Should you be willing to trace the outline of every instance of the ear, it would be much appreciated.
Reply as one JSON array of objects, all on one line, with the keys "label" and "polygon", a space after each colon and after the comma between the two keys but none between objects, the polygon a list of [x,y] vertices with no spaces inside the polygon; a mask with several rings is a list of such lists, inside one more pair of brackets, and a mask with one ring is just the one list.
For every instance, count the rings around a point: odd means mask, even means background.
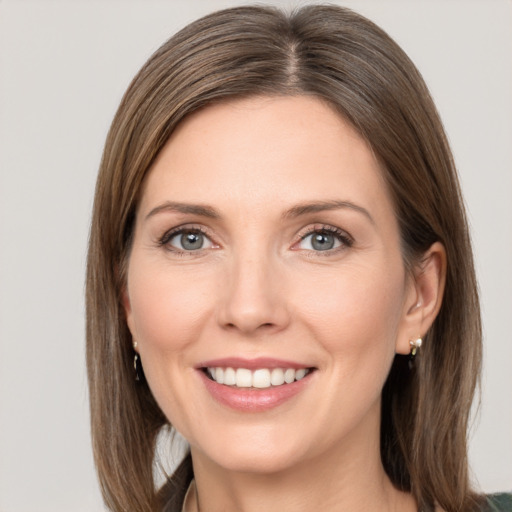
[{"label": "ear", "polygon": [[413,269],[408,279],[406,297],[402,319],[396,344],[396,352],[402,354],[408,354],[411,348],[409,342],[425,335],[433,323],[441,307],[444,291],[446,276],[446,252],[444,247],[439,241],[432,245]]},{"label": "ear", "polygon": [[135,328],[133,315],[132,311],[131,304],[126,284],[123,288],[121,295],[121,300],[123,307],[127,324],[131,334],[134,341],[137,340],[136,330]]}]

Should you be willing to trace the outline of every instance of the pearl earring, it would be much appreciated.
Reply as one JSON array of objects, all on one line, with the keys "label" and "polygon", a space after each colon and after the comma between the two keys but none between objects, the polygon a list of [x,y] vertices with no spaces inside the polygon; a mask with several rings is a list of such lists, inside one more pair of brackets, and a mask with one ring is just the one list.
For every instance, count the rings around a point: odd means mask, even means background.
[{"label": "pearl earring", "polygon": [[422,344],[422,339],[423,338],[419,337],[417,339],[408,341],[411,347],[410,355],[412,359],[413,358],[414,358]]},{"label": "pearl earring", "polygon": [[[143,376],[143,370],[141,360],[139,354],[135,351],[133,364],[135,372],[135,379],[138,383],[142,380]],[[133,340],[133,349],[135,350],[137,347],[137,341]]]}]

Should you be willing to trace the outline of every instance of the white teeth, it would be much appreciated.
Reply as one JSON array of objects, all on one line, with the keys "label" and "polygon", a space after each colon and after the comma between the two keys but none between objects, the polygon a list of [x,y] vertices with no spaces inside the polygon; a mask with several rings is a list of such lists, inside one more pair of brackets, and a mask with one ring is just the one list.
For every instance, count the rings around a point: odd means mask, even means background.
[{"label": "white teeth", "polygon": [[258,388],[267,388],[271,386],[270,371],[267,369],[259,369],[253,372],[252,379],[252,383],[253,387]]},{"label": "white teeth", "polygon": [[288,369],[286,369],[284,373],[284,379],[287,384],[292,383],[295,379],[295,370],[290,368]]},{"label": "white teeth", "polygon": [[284,372],[281,368],[276,368],[272,370],[270,378],[272,386],[276,386],[284,384],[285,380],[284,379]]},{"label": "white teeth", "polygon": [[219,383],[222,384],[224,383],[224,372],[223,368],[219,367],[215,369],[215,375],[214,380]]},{"label": "white teeth", "polygon": [[291,383],[302,379],[309,373],[308,369],[304,368],[296,370],[292,368],[283,369],[281,368],[265,369],[265,368],[253,371],[243,368],[234,369],[230,367],[226,368],[220,367],[208,367],[207,372],[216,383],[243,388],[250,388],[252,387],[262,389],[268,388],[272,386],[278,386]]},{"label": "white teeth", "polygon": [[242,368],[238,368],[236,371],[236,386],[239,387],[252,387],[252,375],[250,370]]},{"label": "white teeth", "polygon": [[236,374],[234,369],[232,368],[226,368],[224,372],[224,384],[229,385],[231,386],[236,385]]},{"label": "white teeth", "polygon": [[295,372],[295,379],[297,380],[301,380],[306,374],[306,369],[300,369]]}]

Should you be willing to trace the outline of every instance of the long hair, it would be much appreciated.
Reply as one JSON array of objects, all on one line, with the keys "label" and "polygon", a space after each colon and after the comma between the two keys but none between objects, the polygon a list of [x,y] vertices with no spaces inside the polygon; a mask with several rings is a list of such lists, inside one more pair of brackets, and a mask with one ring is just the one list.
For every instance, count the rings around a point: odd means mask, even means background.
[{"label": "long hair", "polygon": [[[98,177],[90,237],[87,271],[87,357],[94,456],[105,501],[112,510],[149,512],[161,508],[153,477],[156,436],[167,422],[145,382],[135,383],[133,369],[133,352],[121,300],[141,186],[154,160],[178,124],[191,113],[216,102],[257,95],[308,95],[322,99],[353,125],[371,147],[380,162],[393,202],[400,229],[404,264],[411,269],[432,243],[440,240],[447,252],[447,273],[443,304],[411,371],[404,357],[397,355],[382,394],[381,455],[384,467],[395,487],[412,493],[422,509],[429,510],[436,503],[448,512],[473,510],[479,498],[471,489],[468,474],[467,447],[468,419],[481,364],[481,324],[472,253],[462,198],[453,160],[441,121],[423,79],[408,57],[384,31],[362,16],[342,7],[316,5],[302,8],[288,15],[273,7],[239,7],[216,12],[189,25],[166,42],[145,64],[126,91],[108,134]],[[181,494],[187,479],[175,478],[176,494]]]}]

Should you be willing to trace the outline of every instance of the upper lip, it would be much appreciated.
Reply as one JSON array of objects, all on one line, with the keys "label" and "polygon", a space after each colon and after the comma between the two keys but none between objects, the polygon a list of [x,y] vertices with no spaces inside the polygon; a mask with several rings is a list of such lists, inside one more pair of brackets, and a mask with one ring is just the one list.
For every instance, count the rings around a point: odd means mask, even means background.
[{"label": "upper lip", "polygon": [[298,362],[268,357],[261,357],[250,359],[235,357],[229,357],[225,358],[222,358],[204,361],[197,365],[196,368],[221,367],[225,368],[229,367],[234,368],[243,368],[251,370],[266,368],[272,369],[275,368],[291,368],[296,369],[307,368],[311,368],[311,365]]}]

